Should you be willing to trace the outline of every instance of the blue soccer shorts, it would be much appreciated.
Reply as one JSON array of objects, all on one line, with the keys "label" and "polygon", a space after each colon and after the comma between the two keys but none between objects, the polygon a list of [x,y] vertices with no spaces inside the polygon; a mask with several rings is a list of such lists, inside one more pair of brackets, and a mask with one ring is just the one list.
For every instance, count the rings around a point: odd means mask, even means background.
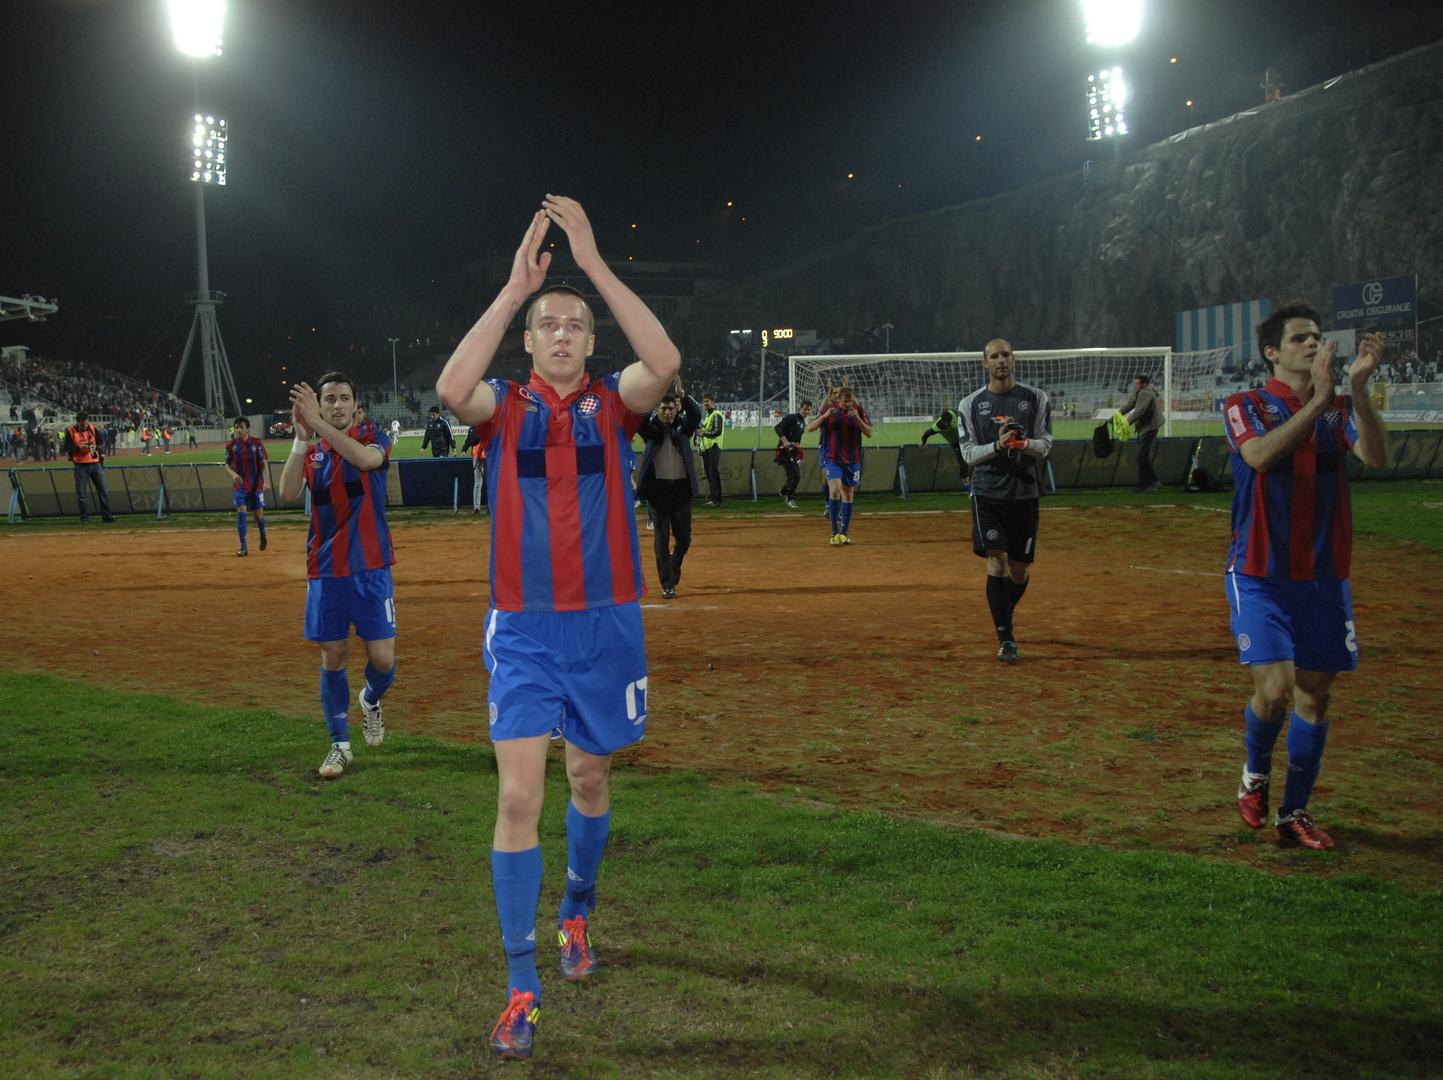
[{"label": "blue soccer shorts", "polygon": [[1232,630],[1242,664],[1262,664],[1291,660],[1296,668],[1324,673],[1351,671],[1357,668],[1357,647],[1349,581],[1300,581],[1269,579],[1230,573],[1224,575]]},{"label": "blue soccer shorts", "polygon": [[321,642],[347,640],[353,624],[358,637],[365,641],[384,640],[396,637],[396,623],[391,572],[387,566],[380,569],[342,577],[324,577],[308,579],[304,634],[307,640]]},{"label": "blue soccer shorts", "polygon": [[861,484],[862,468],[860,464],[836,464],[829,460],[822,465],[822,470],[825,480],[840,480],[844,486],[856,488]]},{"label": "blue soccer shorts", "polygon": [[558,736],[590,753],[606,756],[645,737],[647,672],[640,604],[630,603],[573,612],[491,610],[486,617],[484,659],[490,678],[488,694],[489,725],[492,742],[545,735]]},{"label": "blue soccer shorts", "polygon": [[233,504],[236,511],[245,508],[258,513],[265,509],[264,491],[256,491],[248,492],[243,489],[233,489]]}]

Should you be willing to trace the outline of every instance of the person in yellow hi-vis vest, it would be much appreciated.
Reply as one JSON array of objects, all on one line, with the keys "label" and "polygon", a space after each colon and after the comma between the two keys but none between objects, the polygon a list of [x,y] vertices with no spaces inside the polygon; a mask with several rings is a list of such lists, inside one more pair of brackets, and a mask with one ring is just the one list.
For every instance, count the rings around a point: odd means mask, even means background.
[{"label": "person in yellow hi-vis vest", "polygon": [[720,507],[722,500],[722,489],[719,466],[725,426],[725,415],[717,409],[714,395],[704,395],[703,400],[705,415],[702,425],[697,434],[702,453],[703,464],[708,486],[709,495],[706,506],[713,508]]}]

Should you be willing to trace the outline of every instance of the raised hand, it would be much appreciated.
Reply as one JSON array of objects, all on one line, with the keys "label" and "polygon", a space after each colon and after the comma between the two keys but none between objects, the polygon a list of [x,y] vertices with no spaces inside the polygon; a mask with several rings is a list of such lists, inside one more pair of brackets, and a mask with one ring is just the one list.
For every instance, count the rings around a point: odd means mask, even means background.
[{"label": "raised hand", "polygon": [[1357,384],[1364,383],[1372,375],[1379,365],[1385,348],[1385,341],[1381,333],[1365,334],[1359,345],[1357,354],[1346,373],[1350,383]]},{"label": "raised hand", "polygon": [[1337,344],[1335,340],[1324,341],[1315,355],[1310,374],[1314,392],[1325,391],[1330,400],[1332,395],[1333,379],[1332,363],[1336,352]]},{"label": "raised hand", "polygon": [[308,440],[316,435],[317,425],[321,418],[320,404],[316,393],[306,382],[298,382],[291,387],[290,394],[293,427],[297,436]]},{"label": "raised hand", "polygon": [[575,200],[567,197],[547,194],[543,200],[542,211],[550,221],[555,221],[566,233],[570,243],[572,254],[578,266],[584,271],[600,259],[591,224],[580,204]]},{"label": "raised hand", "polygon": [[534,215],[513,260],[509,284],[528,296],[540,290],[544,283],[551,258],[551,252],[540,252],[541,244],[551,222],[544,211],[537,211]]}]

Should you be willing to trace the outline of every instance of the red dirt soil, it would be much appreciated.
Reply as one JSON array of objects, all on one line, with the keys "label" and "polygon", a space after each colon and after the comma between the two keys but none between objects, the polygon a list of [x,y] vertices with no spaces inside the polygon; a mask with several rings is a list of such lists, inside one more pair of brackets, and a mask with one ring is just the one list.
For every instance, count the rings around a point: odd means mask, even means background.
[{"label": "red dirt soil", "polygon": [[[999,667],[984,596],[982,562],[970,552],[967,513],[857,514],[850,548],[831,548],[819,508],[760,517],[701,510],[677,600],[661,600],[647,532],[641,532],[650,677],[647,740],[619,756],[618,769],[684,768],[844,806],[870,808],[1009,833],[1123,846],[1148,845],[1290,870],[1373,873],[1411,886],[1436,888],[1443,854],[1443,739],[1438,732],[1443,580],[1436,555],[1392,542],[1359,541],[1353,581],[1362,666],[1335,683],[1332,734],[1312,809],[1340,843],[1332,856],[1277,848],[1270,829],[1254,833],[1239,822],[1232,800],[1242,759],[1240,716],[1249,686],[1230,639],[1220,575],[1227,517],[1189,507],[1044,508],[1033,582],[1017,613],[1022,663]],[[318,713],[315,648],[302,639],[304,524],[293,515],[273,515],[268,552],[236,559],[233,528],[95,524],[84,531],[0,530],[5,575],[12,668],[56,673],[233,708],[264,708],[314,719],[318,747],[326,736]],[[489,532],[486,519],[429,517],[395,523],[399,677],[387,701],[388,728],[458,741],[484,740],[486,678],[480,654]]]}]

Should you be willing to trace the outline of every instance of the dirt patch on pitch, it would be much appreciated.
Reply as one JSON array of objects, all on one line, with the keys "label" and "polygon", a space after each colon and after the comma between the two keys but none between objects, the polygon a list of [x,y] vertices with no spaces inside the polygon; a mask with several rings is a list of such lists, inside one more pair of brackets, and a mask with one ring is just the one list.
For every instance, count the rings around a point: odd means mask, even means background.
[{"label": "dirt patch on pitch", "polygon": [[[1022,663],[999,668],[984,598],[981,561],[971,555],[966,513],[857,516],[850,548],[832,549],[816,503],[790,515],[742,518],[701,511],[678,599],[644,601],[651,670],[647,740],[622,756],[618,768],[686,768],[833,802],[1013,833],[1120,846],[1156,846],[1289,870],[1372,873],[1414,886],[1436,888],[1443,848],[1443,736],[1439,735],[1443,558],[1394,543],[1360,541],[1353,584],[1363,664],[1336,685],[1332,736],[1313,810],[1340,843],[1330,856],[1282,849],[1237,821],[1232,798],[1241,761],[1240,716],[1248,685],[1230,641],[1220,574],[1227,518],[1188,508],[1044,509],[1036,575],[1017,616]],[[237,560],[232,530],[123,525],[81,532],[1,531],[12,667],[81,676],[120,687],[175,694],[240,710],[266,709],[314,719],[320,745],[315,650],[300,637],[304,594],[303,525],[276,517],[269,551]],[[489,531],[483,519],[408,521],[395,527],[400,672],[386,712],[389,728],[461,741],[484,739],[486,679],[480,653]],[[650,535],[643,531],[643,566],[653,583]]]}]

